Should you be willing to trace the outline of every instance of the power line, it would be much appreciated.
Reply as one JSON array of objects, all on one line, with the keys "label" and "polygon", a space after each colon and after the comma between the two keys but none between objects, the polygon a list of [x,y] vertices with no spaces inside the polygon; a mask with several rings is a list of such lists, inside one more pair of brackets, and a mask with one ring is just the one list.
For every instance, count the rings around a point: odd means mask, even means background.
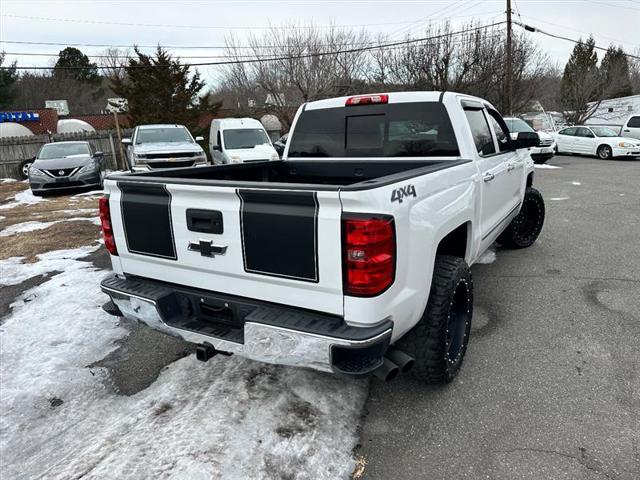
[{"label": "power line", "polygon": [[[527,31],[535,33],[539,33],[553,38],[569,41],[580,45],[586,45],[586,43],[580,40],[576,40],[571,38],[556,34],[544,31],[536,27],[516,21],[512,22],[521,27]],[[623,52],[622,54],[628,57],[640,60],[640,56],[627,53]],[[598,45],[593,45],[595,49],[603,51],[607,51],[609,49],[607,47],[603,47]]]},{"label": "power line", "polygon": [[357,24],[331,25],[285,25],[277,26],[269,25],[265,26],[247,25],[242,26],[212,25],[191,25],[169,24],[154,24],[138,23],[120,22],[97,20],[33,16],[9,14],[1,14],[0,17],[44,21],[52,21],[72,23],[78,23],[100,25],[127,26],[161,28],[205,29],[228,30],[266,30],[275,28],[278,29],[302,29],[325,28],[345,28],[393,25],[408,24],[415,23],[415,20],[392,22]]},{"label": "power line", "polygon": [[[256,63],[264,63],[273,61],[277,61],[337,55],[382,49],[396,46],[417,43],[440,38],[452,35],[458,35],[490,28],[504,24],[506,22],[502,21],[489,24],[465,29],[454,32],[449,32],[433,36],[388,43],[334,51],[296,55],[269,57],[246,60],[231,60],[216,62],[188,63],[183,64],[183,66],[191,67],[225,65]],[[36,66],[24,67],[14,67],[20,70],[50,70],[52,67],[40,67]],[[157,65],[132,65],[125,68],[149,68],[162,67]],[[76,70],[86,68],[84,67],[57,67],[61,70]],[[125,67],[113,67],[116,68],[123,68]],[[8,67],[0,67],[4,69]]]}]

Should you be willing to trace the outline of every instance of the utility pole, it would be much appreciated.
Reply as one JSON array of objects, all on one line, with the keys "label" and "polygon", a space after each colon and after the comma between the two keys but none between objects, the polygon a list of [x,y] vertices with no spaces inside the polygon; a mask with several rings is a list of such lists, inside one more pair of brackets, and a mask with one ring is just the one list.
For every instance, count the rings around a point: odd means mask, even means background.
[{"label": "utility pole", "polygon": [[506,12],[507,16],[507,35],[506,58],[506,86],[507,108],[509,115],[513,115],[513,106],[512,99],[513,101],[512,74],[513,70],[512,61],[512,19],[511,0],[506,0],[507,10]]}]

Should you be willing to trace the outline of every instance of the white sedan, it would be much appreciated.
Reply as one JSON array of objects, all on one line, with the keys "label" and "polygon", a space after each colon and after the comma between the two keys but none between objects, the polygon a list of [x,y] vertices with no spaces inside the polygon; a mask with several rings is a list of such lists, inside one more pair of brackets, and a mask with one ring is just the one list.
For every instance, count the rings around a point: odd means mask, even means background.
[{"label": "white sedan", "polygon": [[575,126],[564,128],[553,134],[556,141],[557,149],[557,153],[571,153],[587,155],[595,155],[602,159],[609,159],[615,157],[627,157],[640,156],[640,140],[632,138],[622,137],[611,128],[605,127]]}]

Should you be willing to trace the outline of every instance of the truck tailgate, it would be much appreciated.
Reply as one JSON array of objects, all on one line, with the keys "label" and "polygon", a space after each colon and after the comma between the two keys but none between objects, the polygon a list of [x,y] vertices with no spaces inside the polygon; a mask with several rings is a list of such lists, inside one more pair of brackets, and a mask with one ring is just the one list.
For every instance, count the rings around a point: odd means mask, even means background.
[{"label": "truck tailgate", "polygon": [[214,186],[121,181],[107,183],[112,221],[122,273],[161,281],[335,314],[343,315],[340,238],[341,205],[337,191],[255,189]]}]

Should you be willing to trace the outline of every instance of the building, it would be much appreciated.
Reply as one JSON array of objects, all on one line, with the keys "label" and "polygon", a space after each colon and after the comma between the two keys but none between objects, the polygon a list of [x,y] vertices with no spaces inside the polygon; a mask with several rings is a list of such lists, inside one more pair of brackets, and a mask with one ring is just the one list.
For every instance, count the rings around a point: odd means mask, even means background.
[{"label": "building", "polygon": [[[635,114],[640,114],[640,95],[634,95],[632,96],[622,97],[613,99],[603,100],[594,113],[585,123],[588,125],[601,125],[622,126],[630,115]],[[593,101],[589,106],[596,105]]]}]

